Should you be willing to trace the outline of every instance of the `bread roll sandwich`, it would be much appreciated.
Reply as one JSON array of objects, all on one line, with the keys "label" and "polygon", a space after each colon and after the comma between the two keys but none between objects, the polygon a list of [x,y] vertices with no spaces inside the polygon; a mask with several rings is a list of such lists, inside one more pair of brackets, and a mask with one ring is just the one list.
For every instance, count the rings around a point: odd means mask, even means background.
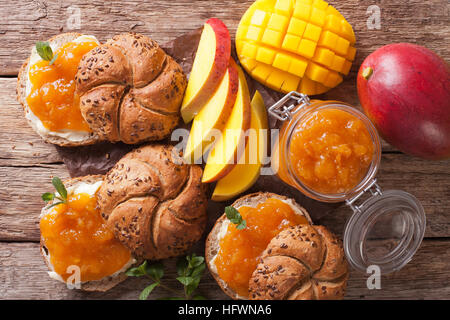
[{"label": "bread roll sandwich", "polygon": [[75,93],[75,76],[79,62],[84,54],[99,44],[95,37],[76,33],[64,33],[51,38],[46,42],[39,42],[31,51],[30,56],[22,66],[19,72],[17,86],[17,98],[23,107],[26,119],[32,128],[47,142],[63,146],[76,146],[93,144],[99,140],[98,135],[92,131],[82,116],[79,106],[79,100]]},{"label": "bread roll sandwich", "polygon": [[[42,211],[40,218],[41,242],[41,252],[48,267],[50,277],[59,281],[67,283],[79,289],[90,291],[106,291],[118,284],[126,278],[125,271],[137,262],[128,249],[119,242],[105,224],[96,205],[97,199],[96,194],[103,182],[103,176],[97,175],[71,179],[64,182],[67,195],[59,188],[54,197]],[[60,203],[62,198],[66,203]]]},{"label": "bread roll sandwich", "polygon": [[80,63],[78,72],[76,76],[76,92],[80,96],[81,112],[93,131],[102,139],[114,142],[121,141],[128,144],[134,144],[146,141],[160,140],[168,136],[177,125],[179,120],[179,110],[187,83],[186,78],[180,66],[160,48],[156,42],[143,35],[132,33],[128,33],[115,36],[104,44],[96,48],[84,56]]},{"label": "bread roll sandwich", "polygon": [[241,218],[246,221],[244,228],[239,229],[236,225],[235,217],[229,220],[226,213],[219,218],[207,238],[205,252],[205,259],[210,272],[224,292],[233,299],[340,299],[344,296],[348,274],[348,268],[341,242],[325,228],[321,226],[312,226],[312,222],[307,212],[293,200],[276,194],[259,192],[241,197],[230,206],[239,211]]},{"label": "bread roll sandwich", "polygon": [[158,260],[180,255],[184,253],[196,242],[202,237],[207,218],[206,210],[207,202],[205,186],[201,183],[202,169],[198,166],[184,164],[181,157],[172,146],[160,145],[147,145],[134,150],[126,155],[106,174],[105,179],[98,192],[98,203],[101,214],[109,228],[113,231],[115,236],[131,251],[134,256],[151,260]]}]

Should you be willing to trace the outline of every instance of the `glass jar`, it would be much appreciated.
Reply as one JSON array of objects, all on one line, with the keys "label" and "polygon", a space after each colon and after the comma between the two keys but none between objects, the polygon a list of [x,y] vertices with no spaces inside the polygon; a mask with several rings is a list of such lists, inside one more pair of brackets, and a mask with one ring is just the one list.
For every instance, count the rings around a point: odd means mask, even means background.
[{"label": "glass jar", "polygon": [[[373,124],[363,113],[350,105],[339,101],[310,101],[306,95],[295,92],[291,92],[269,108],[269,113],[283,122],[272,156],[272,167],[280,179],[294,187],[310,198],[325,202],[344,202],[353,210],[353,214],[346,223],[343,239],[344,249],[349,263],[358,270],[366,272],[368,267],[374,265],[379,266],[381,273],[386,274],[398,270],[408,263],[420,245],[424,235],[426,222],[425,213],[419,201],[412,195],[400,190],[394,190],[382,191],[376,181],[376,175],[380,165],[381,153],[381,147],[380,138]],[[312,189],[298,177],[292,167],[289,150],[292,136],[296,128],[309,118],[315,112],[321,110],[338,110],[346,112],[361,121],[369,134],[373,145],[373,156],[366,173],[356,185],[347,191],[338,193],[325,193]]]}]

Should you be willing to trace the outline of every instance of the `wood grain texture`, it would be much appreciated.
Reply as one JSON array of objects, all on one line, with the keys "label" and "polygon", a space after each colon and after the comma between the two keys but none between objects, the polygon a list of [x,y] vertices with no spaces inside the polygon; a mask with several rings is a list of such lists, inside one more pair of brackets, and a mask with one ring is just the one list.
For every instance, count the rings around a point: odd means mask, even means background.
[{"label": "wood grain texture", "polygon": [[[48,277],[46,268],[39,253],[39,245],[35,243],[0,243],[0,296],[5,299],[137,299],[140,291],[148,285],[148,281],[142,278],[129,278],[108,292],[104,293],[89,293],[67,289],[65,285]],[[381,277],[381,290],[368,290],[366,283],[368,275],[354,271],[351,272],[348,284],[346,299],[407,299],[413,297],[417,299],[447,299],[450,295],[450,287],[447,282],[450,277],[450,270],[447,263],[450,258],[450,240],[425,240],[413,260],[399,272]],[[198,289],[199,293],[210,299],[228,299],[215,282],[207,270]],[[178,289],[182,286],[176,281],[175,259],[164,260],[165,270],[164,283],[174,289]],[[173,295],[162,288],[158,288],[151,294],[151,299],[165,297]]]},{"label": "wood grain texture", "polygon": [[[80,8],[81,28],[75,31],[97,35],[100,41],[104,41],[115,34],[132,30],[146,34],[161,43],[173,39],[183,32],[190,31],[198,27],[207,19],[214,16],[223,20],[227,24],[233,37],[240,18],[253,0],[224,0],[220,1],[198,0],[190,1],[186,0],[168,1],[163,0],[141,1],[132,0],[120,1],[92,1],[22,0],[18,6],[17,1],[8,0],[0,2],[0,42],[7,44],[0,47],[0,75],[16,75],[20,66],[29,54],[29,49],[39,40],[44,40],[60,32],[72,31],[67,26],[71,8]],[[397,1],[381,0],[348,0],[344,1],[330,0],[329,3],[335,6],[347,19],[352,25],[356,34],[358,51],[356,65],[359,65],[363,58],[378,47],[391,42],[411,42],[426,46],[439,54],[447,61],[450,57],[450,48],[447,44],[450,27],[448,22],[449,4],[447,0],[403,0]],[[381,8],[381,30],[368,30],[366,23],[369,16],[366,12],[368,7],[375,4]]]},{"label": "wood grain texture", "polygon": [[[427,215],[426,237],[450,237],[450,180],[449,161],[435,162],[430,162],[400,154],[383,154],[382,159],[382,164],[379,176],[379,183],[384,190],[397,189],[404,190],[413,194],[421,201]],[[44,165],[25,167],[10,167],[0,166],[0,213],[0,240],[39,241],[38,220],[43,203],[39,196],[44,192],[52,190],[51,176],[56,175],[62,178],[69,178],[66,169],[63,164],[60,165]],[[337,234],[342,234],[345,224],[351,213],[349,208],[343,206],[314,223],[326,225]],[[210,219],[209,227],[222,212],[214,212],[208,211]]]}]

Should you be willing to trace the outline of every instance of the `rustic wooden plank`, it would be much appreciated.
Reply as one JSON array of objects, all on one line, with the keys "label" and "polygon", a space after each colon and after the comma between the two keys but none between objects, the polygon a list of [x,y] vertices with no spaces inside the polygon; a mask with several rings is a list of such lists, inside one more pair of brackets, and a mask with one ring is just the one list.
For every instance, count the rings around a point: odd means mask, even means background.
[{"label": "rustic wooden plank", "polygon": [[18,78],[0,78],[0,136],[3,140],[0,144],[0,166],[18,165],[25,166],[29,166],[61,162],[61,160],[53,145],[45,143],[38,134],[34,132],[28,124],[24,116],[22,106],[17,102],[15,89]]},{"label": "rustic wooden plank", "polygon": [[0,239],[13,240],[30,240],[39,241],[39,217],[41,209],[44,204],[41,198],[41,194],[54,189],[51,183],[51,176],[58,176],[62,179],[69,178],[65,165],[60,165],[48,165],[25,167],[0,167]]},{"label": "rustic wooden plank", "polygon": [[[22,63],[28,55],[30,47],[38,40],[46,39],[58,33],[71,31],[67,26],[71,8],[80,8],[81,26],[79,32],[97,35],[102,42],[115,34],[132,30],[149,35],[160,43],[173,39],[184,32],[193,30],[202,24],[207,18],[215,16],[224,20],[233,36],[241,16],[254,0],[227,0],[214,2],[198,0],[190,1],[186,0],[170,1],[159,0],[153,1],[138,1],[134,0],[118,1],[82,1],[70,0],[62,2],[55,0],[34,0],[22,1],[20,5],[11,0],[0,2],[0,41],[5,44],[0,49],[0,75],[15,75]],[[330,4],[334,5],[348,20],[354,28],[358,43],[357,66],[366,55],[378,47],[391,42],[411,42],[424,45],[434,50],[445,59],[450,58],[450,47],[446,45],[450,29],[448,22],[449,1],[443,0],[422,1],[418,0],[382,1],[362,0],[349,0],[345,1],[329,0]],[[368,7],[375,4],[381,8],[381,30],[369,30],[366,23],[369,16],[366,12]]]},{"label": "rustic wooden plank", "polygon": [[[108,292],[104,293],[88,293],[75,290],[68,290],[65,285],[49,278],[46,273],[47,269],[39,253],[39,245],[35,243],[4,243],[0,244],[0,296],[4,299],[137,299],[139,293],[147,284],[146,280],[139,278],[130,278]],[[450,240],[430,240],[426,239],[411,262],[398,272],[381,277],[381,290],[368,290],[366,283],[368,275],[355,271],[351,272],[348,284],[346,299],[448,299],[450,295],[450,287],[448,281],[450,274],[448,263],[450,256]],[[207,271],[199,287],[199,293],[210,299],[228,299]],[[181,288],[176,280],[175,259],[164,261],[166,272],[164,279],[165,284],[174,289]],[[150,295],[152,299],[169,296],[171,294],[160,288]]]},{"label": "rustic wooden plank", "polygon": [[[378,183],[383,190],[403,190],[412,194],[423,204],[427,219],[426,236],[433,237],[440,235],[444,237],[450,236],[450,168],[450,160],[436,162],[416,159],[412,157],[402,154],[383,154],[381,162],[380,170],[377,176]],[[325,225],[338,234],[342,234],[345,221],[349,218],[352,212],[348,207],[343,206],[319,220],[317,223]]]},{"label": "rustic wooden plank", "polygon": [[[450,161],[432,162],[426,161],[400,154],[383,154],[382,163],[379,175],[379,183],[384,190],[393,189],[404,190],[413,194],[421,201],[427,215],[426,237],[450,237],[450,174],[449,167]],[[0,212],[0,240],[16,241],[39,241],[38,219],[43,203],[39,196],[45,191],[52,190],[49,178],[53,175],[57,175],[63,178],[69,177],[65,168],[63,164],[60,165],[46,165],[26,167],[10,167],[0,166]],[[344,206],[315,222],[326,226],[338,234],[342,234],[345,223],[351,213],[350,209]],[[213,222],[221,213],[216,212],[209,212],[211,226]]]}]

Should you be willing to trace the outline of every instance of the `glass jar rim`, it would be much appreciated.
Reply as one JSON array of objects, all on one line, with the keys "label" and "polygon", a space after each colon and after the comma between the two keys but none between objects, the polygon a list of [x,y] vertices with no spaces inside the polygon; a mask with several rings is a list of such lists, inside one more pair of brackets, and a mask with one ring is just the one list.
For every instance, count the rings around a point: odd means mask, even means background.
[{"label": "glass jar rim", "polygon": [[[401,190],[388,190],[367,199],[360,207],[359,211],[353,213],[346,223],[343,240],[345,254],[350,265],[359,271],[366,273],[368,267],[375,266],[379,268],[381,274],[387,274],[399,270],[409,262],[420,246],[425,233],[426,223],[426,215],[420,202],[411,194]],[[377,241],[374,247],[378,248],[383,247],[381,241],[386,241],[388,245],[387,253],[379,254],[375,257],[370,256],[370,241]],[[374,231],[384,218],[389,222],[378,227],[381,231]]]},{"label": "glass jar rim", "polygon": [[[287,133],[286,146],[284,146],[284,156],[286,160],[286,165],[288,172],[297,188],[307,196],[313,199],[324,202],[341,202],[347,200],[362,191],[375,177],[378,171],[381,159],[381,145],[380,138],[375,127],[366,115],[349,104],[338,101],[313,101],[309,104],[298,111],[298,115],[295,115],[295,121],[290,127]],[[363,122],[371,137],[374,147],[374,155],[369,169],[363,179],[353,188],[345,193],[327,194],[318,192],[310,188],[299,179],[294,173],[291,162],[287,159],[289,159],[288,151],[290,148],[291,137],[296,127],[304,118],[313,112],[326,109],[337,109],[351,114]]]}]

